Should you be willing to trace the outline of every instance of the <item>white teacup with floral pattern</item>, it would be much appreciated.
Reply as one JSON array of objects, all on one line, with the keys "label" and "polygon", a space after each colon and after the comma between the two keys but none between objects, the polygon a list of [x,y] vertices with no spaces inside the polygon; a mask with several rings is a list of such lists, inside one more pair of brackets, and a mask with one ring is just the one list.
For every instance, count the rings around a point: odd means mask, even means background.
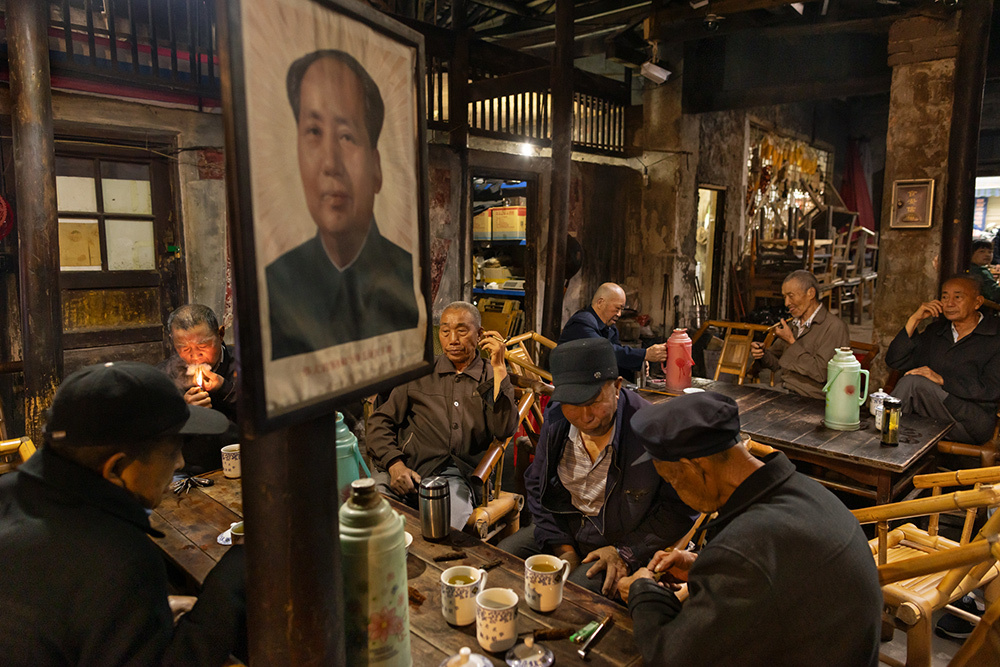
[{"label": "white teacup with floral pattern", "polygon": [[445,570],[441,575],[441,591],[442,613],[446,621],[450,624],[458,626],[466,626],[476,621],[476,597],[485,587],[487,575],[485,570],[467,566],[455,566]]},{"label": "white teacup with floral pattern", "polygon": [[513,647],[517,640],[516,620],[518,596],[516,592],[510,589],[500,588],[491,588],[483,591],[477,595],[476,600],[477,639],[481,647],[487,651],[494,652],[503,652]]},{"label": "white teacup with floral pattern", "polygon": [[564,584],[568,577],[570,570],[570,564],[566,560],[550,555],[536,555],[528,558],[525,562],[525,597],[528,604],[532,609],[542,612],[550,612],[557,608],[562,601]]}]

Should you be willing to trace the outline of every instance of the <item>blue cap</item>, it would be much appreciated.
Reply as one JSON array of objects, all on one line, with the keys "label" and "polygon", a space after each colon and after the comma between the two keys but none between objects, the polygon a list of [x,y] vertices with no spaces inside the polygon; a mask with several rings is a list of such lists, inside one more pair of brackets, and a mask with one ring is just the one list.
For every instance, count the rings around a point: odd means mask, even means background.
[{"label": "blue cap", "polygon": [[715,392],[701,392],[692,394],[685,394],[662,403],[643,407],[633,415],[630,422],[633,430],[644,446],[647,454],[639,458],[635,463],[653,460],[676,462],[681,459],[694,459],[708,456],[728,449],[741,441],[738,406],[731,398]]}]

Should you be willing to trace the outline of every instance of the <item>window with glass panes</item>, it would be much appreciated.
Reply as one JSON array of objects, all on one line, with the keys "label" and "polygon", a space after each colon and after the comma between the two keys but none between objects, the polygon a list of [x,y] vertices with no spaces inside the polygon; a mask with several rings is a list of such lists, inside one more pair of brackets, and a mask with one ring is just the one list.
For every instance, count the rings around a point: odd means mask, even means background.
[{"label": "window with glass panes", "polygon": [[150,167],[149,163],[135,163],[97,157],[74,157],[62,155],[56,157],[57,191],[59,218],[59,245],[61,270],[65,272],[98,271],[156,271],[154,220]]}]

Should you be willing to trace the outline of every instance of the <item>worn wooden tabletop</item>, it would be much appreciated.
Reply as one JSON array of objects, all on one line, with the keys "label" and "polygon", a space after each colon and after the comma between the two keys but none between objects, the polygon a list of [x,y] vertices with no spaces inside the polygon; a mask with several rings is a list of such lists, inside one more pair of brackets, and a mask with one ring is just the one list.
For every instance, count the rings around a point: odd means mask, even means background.
[{"label": "worn wooden tabletop", "polygon": [[[504,665],[503,654],[489,654],[477,645],[475,624],[463,627],[450,626],[441,614],[440,575],[446,568],[460,564],[478,566],[500,558],[501,564],[490,570],[487,579],[488,587],[510,588],[518,593],[518,633],[524,633],[543,628],[579,628],[610,613],[615,622],[584,662],[576,653],[579,646],[566,640],[542,641],[554,652],[556,665],[641,665],[641,660],[632,636],[632,623],[625,608],[574,584],[566,582],[563,602],[551,614],[532,611],[524,600],[524,562],[466,533],[453,531],[447,540],[435,544],[421,538],[419,519],[415,511],[394,502],[394,507],[406,517],[406,530],[414,536],[407,561],[409,584],[426,596],[423,604],[410,604],[411,649],[414,667],[435,667],[464,646],[489,657],[495,665]],[[228,547],[218,544],[217,536],[242,516],[241,481],[227,479],[218,471],[204,476],[216,482],[212,487],[197,488],[184,495],[169,494],[151,516],[151,524],[167,536],[156,540],[177,572],[182,573],[192,587],[197,587]],[[434,557],[453,550],[464,550],[466,558],[436,563]]]},{"label": "worn wooden tabletop", "polygon": [[[758,387],[693,378],[693,386],[721,393],[734,399],[740,410],[741,430],[754,440],[782,450],[791,458],[847,476],[850,480],[839,482],[834,479],[819,477],[819,482],[870,498],[879,503],[888,502],[902,491],[911,477],[929,466],[935,446],[951,426],[950,422],[935,420],[915,415],[905,415],[901,421],[898,446],[888,447],[880,444],[881,437],[865,407],[860,408],[861,421],[859,430],[843,431],[826,428],[823,423],[825,404],[823,400],[782,393]],[[643,390],[642,395],[653,403],[671,400],[671,394]]]}]

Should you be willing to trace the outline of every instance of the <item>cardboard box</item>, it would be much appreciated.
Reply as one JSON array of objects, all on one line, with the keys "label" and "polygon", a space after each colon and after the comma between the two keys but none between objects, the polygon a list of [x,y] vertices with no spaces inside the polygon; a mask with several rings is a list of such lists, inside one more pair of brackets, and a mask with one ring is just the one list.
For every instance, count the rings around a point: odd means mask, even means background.
[{"label": "cardboard box", "polygon": [[506,267],[483,267],[483,277],[486,282],[493,282],[502,283],[512,277],[511,271]]},{"label": "cardboard box", "polygon": [[487,241],[492,239],[491,208],[473,217],[473,240],[483,240]]},{"label": "cardboard box", "polygon": [[491,209],[492,215],[492,228],[493,240],[518,240],[526,238],[526,206],[513,206],[511,207],[495,207]]}]

